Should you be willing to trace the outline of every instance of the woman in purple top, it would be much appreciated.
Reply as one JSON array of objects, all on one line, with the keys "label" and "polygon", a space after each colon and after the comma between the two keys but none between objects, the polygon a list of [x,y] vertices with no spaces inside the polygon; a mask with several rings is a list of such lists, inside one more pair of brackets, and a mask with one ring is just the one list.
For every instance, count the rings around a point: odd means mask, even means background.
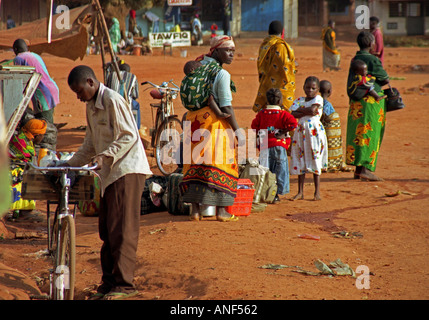
[{"label": "woman in purple top", "polygon": [[53,124],[53,112],[54,108],[59,102],[59,88],[49,74],[45,64],[41,57],[37,54],[29,51],[27,45],[23,39],[17,39],[13,44],[13,49],[16,56],[14,60],[14,65],[31,66],[35,67],[35,71],[41,74],[42,76],[41,80],[32,98],[33,108],[36,118],[43,118]]}]

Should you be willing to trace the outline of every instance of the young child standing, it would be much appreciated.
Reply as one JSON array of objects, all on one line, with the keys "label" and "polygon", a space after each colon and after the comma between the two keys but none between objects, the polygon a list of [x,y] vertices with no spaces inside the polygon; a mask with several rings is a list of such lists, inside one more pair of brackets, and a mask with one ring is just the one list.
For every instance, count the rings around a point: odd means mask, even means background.
[{"label": "young child standing", "polygon": [[297,120],[288,111],[280,109],[283,101],[281,90],[274,88],[268,90],[266,94],[267,100],[267,104],[256,116],[251,125],[251,129],[255,129],[259,134],[259,130],[268,130],[268,145],[266,150],[260,149],[260,165],[270,168],[270,171],[276,174],[277,180],[278,190],[274,200],[274,204],[280,201],[279,195],[288,194],[290,190],[289,185],[289,173],[287,151],[290,145],[291,138],[283,134],[286,132],[293,131],[297,125]]},{"label": "young child standing", "polygon": [[344,171],[351,171],[346,166],[344,162],[342,144],[341,124],[340,117],[329,100],[328,100],[332,92],[332,84],[327,80],[320,80],[320,94],[323,99],[323,114],[321,118],[321,121],[324,127],[326,133],[328,146],[328,163],[327,172],[334,172],[339,170]]},{"label": "young child standing", "polygon": [[304,199],[304,182],[306,173],[313,173],[314,185],[315,185],[314,200],[321,200],[320,189],[320,177],[322,170],[327,167],[328,153],[328,148],[325,130],[320,120],[323,112],[323,98],[319,95],[320,83],[318,77],[310,76],[305,81],[303,88],[306,95],[295,100],[290,109],[293,116],[298,119],[298,127],[294,132],[291,150],[291,174],[298,174],[298,194],[290,200],[299,200]]}]

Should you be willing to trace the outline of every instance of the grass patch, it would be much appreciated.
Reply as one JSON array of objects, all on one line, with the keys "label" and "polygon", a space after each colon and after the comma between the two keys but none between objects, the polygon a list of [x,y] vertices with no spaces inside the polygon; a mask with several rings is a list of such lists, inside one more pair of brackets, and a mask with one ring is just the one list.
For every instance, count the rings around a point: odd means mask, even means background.
[{"label": "grass patch", "polygon": [[429,36],[394,36],[384,35],[384,38],[383,36],[385,46],[392,47],[429,47]]}]

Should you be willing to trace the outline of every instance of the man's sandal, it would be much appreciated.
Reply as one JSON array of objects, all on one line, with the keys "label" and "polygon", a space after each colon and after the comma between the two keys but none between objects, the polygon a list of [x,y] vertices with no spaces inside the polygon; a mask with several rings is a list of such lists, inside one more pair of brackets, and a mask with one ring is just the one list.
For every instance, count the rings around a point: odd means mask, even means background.
[{"label": "man's sandal", "polygon": [[121,300],[129,298],[135,296],[139,294],[139,293],[137,290],[129,293],[121,292],[111,292],[105,295],[104,294],[103,300]]},{"label": "man's sandal", "polygon": [[104,298],[105,294],[97,292],[97,293],[94,294],[89,297],[88,300],[100,300]]}]

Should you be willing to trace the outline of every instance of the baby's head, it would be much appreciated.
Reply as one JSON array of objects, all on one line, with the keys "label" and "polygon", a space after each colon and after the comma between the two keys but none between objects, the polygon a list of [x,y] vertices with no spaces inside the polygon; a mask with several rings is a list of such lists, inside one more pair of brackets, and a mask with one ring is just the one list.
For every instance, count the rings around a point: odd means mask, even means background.
[{"label": "baby's head", "polygon": [[364,61],[357,59],[356,59],[352,61],[351,65],[351,69],[354,73],[362,76],[366,76],[367,74],[367,65]]},{"label": "baby's head", "polygon": [[277,88],[270,88],[266,93],[267,101],[268,105],[275,105],[279,106],[282,105],[283,101],[283,99],[281,91]]},{"label": "baby's head", "polygon": [[331,83],[327,80],[324,80],[320,81],[320,87],[319,92],[321,93],[322,97],[329,97],[331,95],[332,91],[332,87]]},{"label": "baby's head", "polygon": [[189,61],[184,65],[184,71],[185,75],[187,75],[193,71],[203,65],[200,62],[193,60]]}]

